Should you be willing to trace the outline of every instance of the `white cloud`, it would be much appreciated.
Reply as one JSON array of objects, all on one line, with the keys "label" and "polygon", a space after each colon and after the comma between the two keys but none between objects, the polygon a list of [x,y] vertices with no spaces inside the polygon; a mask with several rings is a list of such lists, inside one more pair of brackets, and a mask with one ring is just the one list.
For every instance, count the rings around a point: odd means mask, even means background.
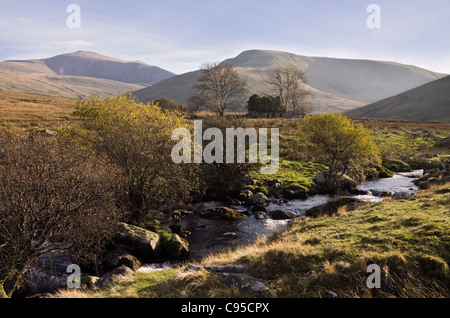
[{"label": "white cloud", "polygon": [[91,47],[95,46],[95,43],[83,40],[67,40],[63,41],[46,41],[40,44],[39,47],[40,50],[66,50],[73,51],[82,50]]}]

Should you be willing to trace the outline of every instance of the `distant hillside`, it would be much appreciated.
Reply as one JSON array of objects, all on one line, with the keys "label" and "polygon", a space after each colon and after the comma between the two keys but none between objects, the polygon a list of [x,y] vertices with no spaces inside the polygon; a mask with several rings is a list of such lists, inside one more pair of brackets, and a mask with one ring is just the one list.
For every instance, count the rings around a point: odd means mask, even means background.
[{"label": "distant hillside", "polygon": [[419,87],[400,94],[363,107],[343,113],[348,116],[357,117],[382,118],[425,121],[429,121],[450,122],[450,76],[426,84]]},{"label": "distant hillside", "polygon": [[80,98],[88,97],[92,94],[105,95],[116,95],[146,87],[175,75],[158,67],[148,65],[141,62],[129,62],[116,59],[91,52],[80,52],[61,55],[46,59],[36,60],[11,60],[0,63],[0,90],[15,92],[51,95]]},{"label": "distant hillside", "polygon": [[[311,104],[316,113],[321,113],[333,111],[344,111],[360,107],[365,105],[397,94],[440,78],[446,75],[433,72],[413,66],[395,63],[365,60],[354,60],[303,56],[290,53],[275,51],[252,50],[243,52],[236,57],[227,60],[236,66],[242,77],[248,81],[247,93],[248,97],[252,94],[275,94],[269,87],[261,82],[263,74],[273,66],[286,64],[295,65],[304,70],[307,77],[308,84],[306,88],[312,93],[310,99]],[[193,86],[201,71],[195,71],[170,78],[155,85],[133,92],[140,100],[145,102],[164,97],[172,98],[181,103],[187,103],[188,98],[194,93]],[[243,106],[241,111],[246,111]]]}]

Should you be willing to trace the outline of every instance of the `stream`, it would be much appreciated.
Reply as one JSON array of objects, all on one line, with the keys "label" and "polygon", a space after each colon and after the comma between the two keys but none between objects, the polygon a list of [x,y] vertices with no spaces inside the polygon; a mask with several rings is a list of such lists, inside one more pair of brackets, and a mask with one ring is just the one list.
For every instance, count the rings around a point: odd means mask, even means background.
[{"label": "stream", "polygon": [[[267,207],[267,213],[268,217],[263,219],[257,219],[253,214],[239,221],[223,221],[203,218],[196,214],[184,216],[180,224],[192,233],[187,239],[189,243],[190,254],[192,259],[197,259],[209,254],[222,250],[231,249],[250,244],[261,238],[267,237],[286,229],[291,220],[274,220],[269,217],[270,212],[278,210],[289,210],[293,212],[301,219],[305,219],[307,210],[313,207],[325,204],[330,200],[338,198],[338,196],[324,195],[317,195],[304,200],[293,200],[286,203],[270,203]],[[380,202],[386,197],[392,197],[396,199],[402,199],[410,197],[420,189],[412,182],[423,175],[423,169],[411,172],[405,173],[397,173],[391,178],[369,181],[362,183],[358,186],[358,190],[363,190],[369,193],[365,195],[350,195],[365,202]],[[221,206],[221,203],[212,202],[208,202],[197,205],[198,212]],[[231,206],[238,212],[248,212],[247,206]]]}]

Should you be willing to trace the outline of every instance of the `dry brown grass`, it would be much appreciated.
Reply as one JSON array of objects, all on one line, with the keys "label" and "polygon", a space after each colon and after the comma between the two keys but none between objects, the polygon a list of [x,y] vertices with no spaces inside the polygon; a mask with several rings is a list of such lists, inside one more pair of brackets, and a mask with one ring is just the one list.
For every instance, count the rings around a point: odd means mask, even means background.
[{"label": "dry brown grass", "polygon": [[76,120],[73,114],[78,99],[39,95],[8,92],[0,92],[0,126],[15,130],[50,129],[55,129],[63,125],[68,124]]}]

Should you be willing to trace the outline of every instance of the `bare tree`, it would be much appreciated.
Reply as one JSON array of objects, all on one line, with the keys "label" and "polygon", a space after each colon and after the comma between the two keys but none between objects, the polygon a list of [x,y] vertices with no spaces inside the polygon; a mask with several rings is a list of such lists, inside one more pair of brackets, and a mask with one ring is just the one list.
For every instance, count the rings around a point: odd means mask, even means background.
[{"label": "bare tree", "polygon": [[23,276],[44,254],[55,252],[63,252],[77,261],[79,265],[94,266],[100,264],[102,252],[114,234],[120,216],[115,204],[114,168],[108,165],[102,160],[93,157],[91,153],[61,147],[50,137],[34,136],[21,138],[0,132],[0,297],[10,297],[20,283]]},{"label": "bare tree", "polygon": [[282,101],[288,108],[288,109],[306,114],[312,111],[306,99],[309,94],[304,87],[306,80],[306,76],[302,70],[295,66],[286,65],[284,66],[276,66],[269,70],[265,76],[264,81],[275,89]]},{"label": "bare tree", "polygon": [[246,81],[240,78],[239,74],[231,63],[227,62],[216,63],[207,63],[201,66],[201,74],[195,86],[196,93],[190,98],[190,102],[196,105],[200,102],[202,102],[206,108],[216,111],[223,117],[225,110],[235,108],[242,102],[244,90],[246,86]]}]

